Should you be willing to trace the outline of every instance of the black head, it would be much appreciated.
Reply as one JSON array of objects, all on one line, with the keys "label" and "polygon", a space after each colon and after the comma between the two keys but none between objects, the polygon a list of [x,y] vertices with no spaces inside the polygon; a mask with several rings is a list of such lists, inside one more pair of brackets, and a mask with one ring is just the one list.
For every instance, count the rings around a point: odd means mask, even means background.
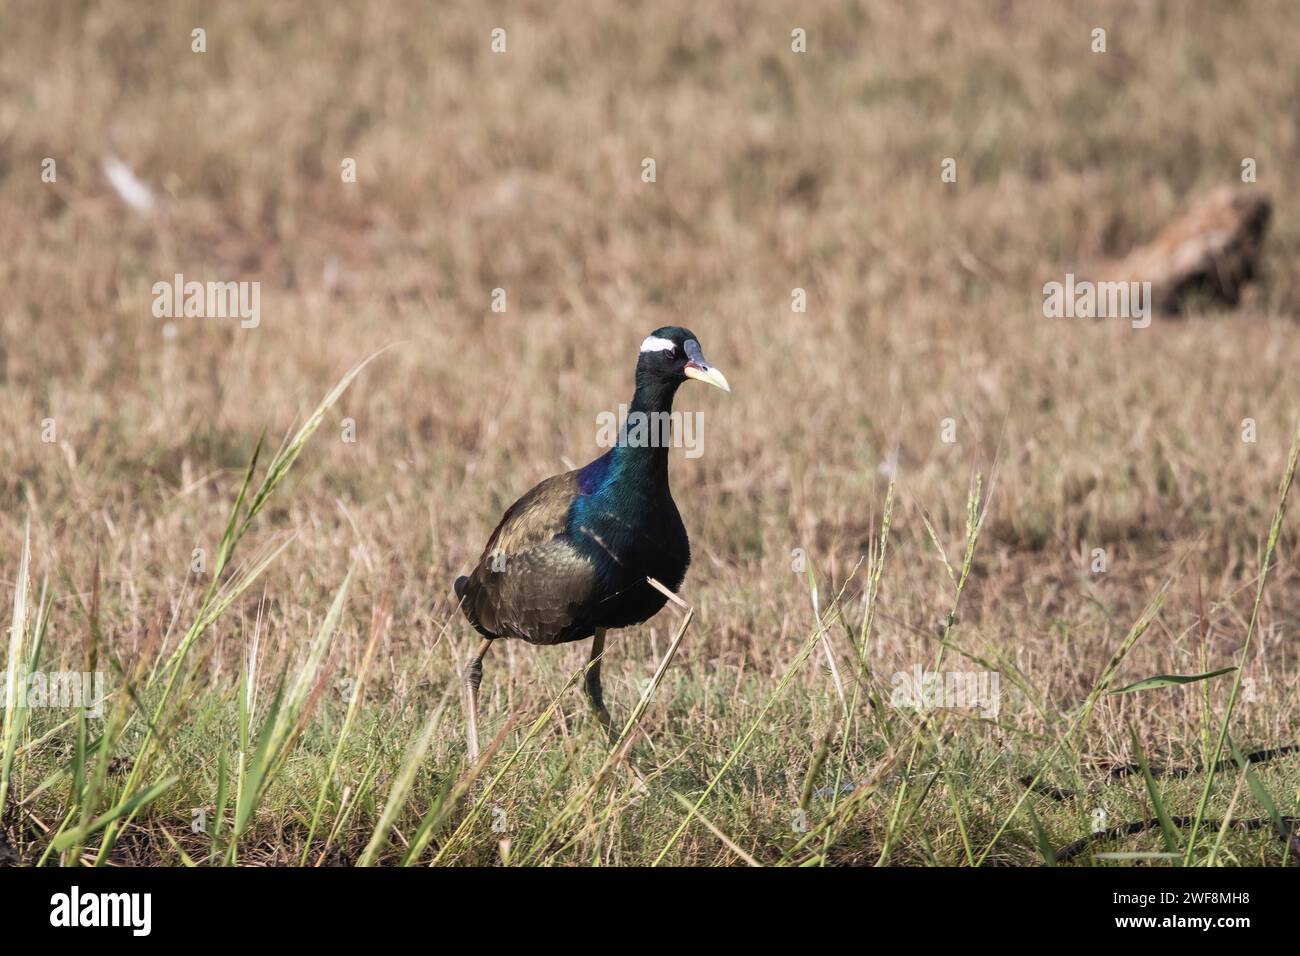
[{"label": "black head", "polygon": [[636,373],[638,385],[671,383],[674,387],[689,378],[705,382],[730,393],[730,388],[724,375],[717,369],[710,366],[705,359],[696,336],[688,330],[680,327],[664,327],[654,331],[641,344]]}]

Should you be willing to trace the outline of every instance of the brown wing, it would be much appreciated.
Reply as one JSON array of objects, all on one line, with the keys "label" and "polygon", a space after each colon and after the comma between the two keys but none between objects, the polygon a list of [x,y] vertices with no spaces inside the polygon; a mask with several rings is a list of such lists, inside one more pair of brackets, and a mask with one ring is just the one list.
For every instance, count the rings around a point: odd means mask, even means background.
[{"label": "brown wing", "polygon": [[591,632],[584,616],[593,588],[594,564],[575,549],[567,534],[566,521],[571,504],[578,493],[576,473],[570,472],[543,481],[509,507],[488,541],[480,561],[463,586],[456,587],[466,617],[482,633],[490,637],[516,637],[533,643],[548,644],[574,639]]}]

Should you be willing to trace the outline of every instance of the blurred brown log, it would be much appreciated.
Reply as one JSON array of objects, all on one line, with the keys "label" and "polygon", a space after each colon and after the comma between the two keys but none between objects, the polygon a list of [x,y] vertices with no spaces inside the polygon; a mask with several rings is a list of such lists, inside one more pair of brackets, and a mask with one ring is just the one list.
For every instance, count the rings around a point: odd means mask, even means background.
[{"label": "blurred brown log", "polygon": [[1243,285],[1255,277],[1263,239],[1271,214],[1271,201],[1260,192],[1222,187],[1211,192],[1180,217],[1167,225],[1152,241],[1131,251],[1125,258],[1098,268],[1098,280],[1151,282],[1151,303],[1157,312],[1178,314],[1188,296],[1200,296],[1232,306],[1239,304]]}]

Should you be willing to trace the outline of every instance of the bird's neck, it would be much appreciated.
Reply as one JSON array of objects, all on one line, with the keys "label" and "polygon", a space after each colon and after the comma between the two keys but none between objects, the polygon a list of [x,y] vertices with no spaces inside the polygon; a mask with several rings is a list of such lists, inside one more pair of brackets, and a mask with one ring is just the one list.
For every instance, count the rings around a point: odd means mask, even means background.
[{"label": "bird's neck", "polygon": [[650,413],[660,412],[671,413],[674,397],[680,383],[673,381],[667,382],[656,380],[652,381],[638,381],[629,410]]},{"label": "bird's neck", "polygon": [[613,450],[613,466],[615,474],[623,481],[642,484],[648,489],[668,486],[668,446],[671,433],[671,422],[669,418],[678,382],[639,382],[630,405],[627,418],[620,428],[618,443]]}]

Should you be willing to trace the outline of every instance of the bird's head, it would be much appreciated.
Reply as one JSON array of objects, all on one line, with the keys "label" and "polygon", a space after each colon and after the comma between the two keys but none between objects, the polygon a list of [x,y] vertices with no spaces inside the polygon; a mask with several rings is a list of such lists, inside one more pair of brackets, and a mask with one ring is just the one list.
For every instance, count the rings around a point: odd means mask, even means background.
[{"label": "bird's head", "polygon": [[730,393],[730,387],[723,373],[707,363],[695,334],[681,327],[664,327],[654,331],[641,344],[636,374],[638,383],[670,383],[674,386],[689,378],[705,382]]}]

